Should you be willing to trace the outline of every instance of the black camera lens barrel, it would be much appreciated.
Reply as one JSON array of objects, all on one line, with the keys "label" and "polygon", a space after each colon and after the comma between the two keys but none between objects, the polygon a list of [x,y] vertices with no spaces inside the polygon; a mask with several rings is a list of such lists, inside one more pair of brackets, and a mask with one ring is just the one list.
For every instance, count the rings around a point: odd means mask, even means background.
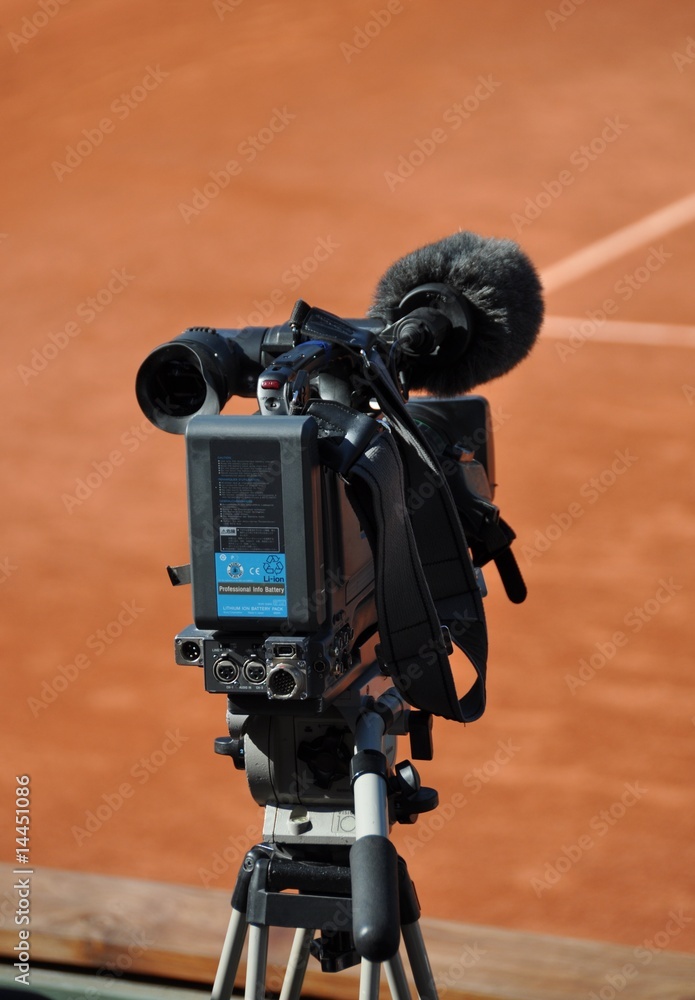
[{"label": "black camera lens barrel", "polygon": [[136,396],[145,415],[156,427],[174,433],[183,433],[190,417],[196,414],[217,414],[231,394],[230,385],[234,383],[238,366],[236,362],[235,353],[214,330],[192,329],[173,341],[158,347],[143,361],[136,378]]},{"label": "black camera lens barrel", "polygon": [[233,395],[254,396],[256,391],[256,379],[263,367],[262,353],[267,334],[273,334],[271,341],[291,347],[291,332],[281,335],[280,328],[267,329],[251,327],[240,330],[215,329],[207,327],[194,327],[185,331],[177,338],[156,348],[143,362],[136,377],[136,395],[143,413],[157,427],[168,432],[183,434],[192,415],[217,415]]},{"label": "black camera lens barrel", "polygon": [[[320,310],[309,309],[309,319],[301,334],[290,321],[273,327],[248,327],[241,329],[225,329],[199,326],[187,329],[177,338],[156,348],[143,362],[136,377],[136,395],[143,413],[157,428],[183,435],[192,416],[219,414],[232,396],[252,397],[256,395],[258,378],[268,365],[288,352],[302,349],[297,340],[327,339],[352,349],[364,338],[377,338],[386,352],[396,338],[406,365],[431,363],[429,356],[436,349],[439,353],[451,339],[448,335],[453,327],[468,330],[468,316],[464,305],[447,287],[433,284],[416,289],[405,297],[401,305],[399,321],[392,327],[381,316],[342,320]],[[456,356],[466,347],[467,335],[453,338]]]},{"label": "black camera lens barrel", "polygon": [[[190,327],[177,338],[155,348],[142,363],[136,378],[136,395],[143,413],[158,428],[172,433],[183,434],[192,416],[218,414],[233,395],[253,398],[256,394],[258,377],[268,365],[295,346],[297,331],[288,322],[272,327],[248,327],[241,329]],[[374,318],[344,321],[365,333],[380,334],[384,321]]]}]

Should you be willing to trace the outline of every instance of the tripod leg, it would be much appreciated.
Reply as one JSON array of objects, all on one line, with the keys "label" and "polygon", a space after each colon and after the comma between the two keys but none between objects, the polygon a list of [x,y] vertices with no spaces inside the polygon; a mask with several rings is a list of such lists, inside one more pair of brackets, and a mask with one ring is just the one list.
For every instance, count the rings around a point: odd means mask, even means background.
[{"label": "tripod leg", "polygon": [[380,964],[369,961],[363,958],[361,962],[360,977],[359,1000],[378,1000],[380,975]]},{"label": "tripod leg", "polygon": [[385,962],[384,965],[391,994],[393,1000],[411,1000],[411,992],[406,977],[400,954],[396,954],[393,959]]},{"label": "tripod leg", "polygon": [[265,1000],[265,987],[269,931],[269,927],[249,924],[249,939],[247,957],[247,973],[244,1000]]},{"label": "tripod leg", "polygon": [[292,949],[289,958],[280,996],[280,1000],[299,1000],[310,953],[310,945],[314,935],[314,929],[296,928]]},{"label": "tripod leg", "polygon": [[215,979],[210,1000],[230,1000],[232,993],[246,934],[247,927],[245,914],[233,908]]},{"label": "tripod leg", "polygon": [[416,987],[420,1000],[437,1000],[437,990],[418,920],[411,923],[402,925],[402,934]]}]

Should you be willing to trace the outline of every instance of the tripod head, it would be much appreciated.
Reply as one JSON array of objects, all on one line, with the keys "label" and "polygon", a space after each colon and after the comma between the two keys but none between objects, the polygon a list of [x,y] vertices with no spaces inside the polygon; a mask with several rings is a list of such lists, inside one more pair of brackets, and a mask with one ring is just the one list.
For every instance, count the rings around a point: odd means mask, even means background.
[{"label": "tripod head", "polygon": [[[393,767],[396,734],[407,734],[412,714],[395,688],[387,688],[379,698],[364,695],[343,706],[344,718],[334,715],[323,728],[321,720],[301,720],[300,727],[307,739],[298,747],[297,758],[308,765],[311,773],[295,772],[291,783],[282,767],[293,739],[289,723],[296,724],[296,719],[259,718],[230,719],[230,732],[237,735],[216,740],[217,752],[244,759],[248,779],[258,801],[266,802],[264,844],[250,852],[239,876],[247,893],[249,886],[244,874],[261,863],[263,886],[255,885],[260,895],[293,887],[310,894],[331,886],[352,901],[326,910],[325,900],[305,900],[301,926],[322,927],[322,937],[314,947],[325,971],[336,971],[364,957],[375,963],[392,959],[398,949],[400,917],[409,900],[399,900],[399,882],[404,879],[395,850],[387,836],[394,821],[413,823],[419,814],[436,808],[439,799],[434,789],[421,787],[417,772],[409,760]],[[284,922],[296,901],[276,895],[276,921]],[[277,785],[294,790],[279,796],[271,790]],[[240,906],[238,882],[233,905]],[[431,741],[427,731],[426,740],[431,758]]]}]

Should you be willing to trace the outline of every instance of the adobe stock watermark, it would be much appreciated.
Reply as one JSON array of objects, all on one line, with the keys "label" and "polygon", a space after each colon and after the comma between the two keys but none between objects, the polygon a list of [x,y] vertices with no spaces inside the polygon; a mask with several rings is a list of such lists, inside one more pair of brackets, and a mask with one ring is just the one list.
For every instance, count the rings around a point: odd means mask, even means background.
[{"label": "adobe stock watermark", "polygon": [[695,37],[689,36],[686,40],[684,51],[682,52],[677,51],[672,54],[672,58],[675,66],[679,73],[683,73],[687,67],[691,66],[695,61]]},{"label": "adobe stock watermark", "polygon": [[354,25],[351,42],[343,41],[339,44],[340,51],[347,63],[362,52],[381,34],[383,30],[391,24],[394,16],[403,12],[405,8],[401,0],[388,0],[384,7],[377,10],[372,9],[369,11],[370,17],[363,26]]},{"label": "adobe stock watermark", "polygon": [[556,31],[559,26],[567,21],[586,0],[562,0],[556,10],[546,9],[545,14],[547,22],[553,31]]},{"label": "adobe stock watermark", "polygon": [[409,152],[399,156],[395,171],[385,171],[384,176],[387,186],[392,193],[434,154],[441,145],[447,142],[451,134],[455,132],[502,86],[502,82],[495,80],[492,74],[478,76],[475,88],[460,101],[455,102],[443,112],[442,121],[446,128],[439,126],[433,129],[429,135],[415,140]]},{"label": "adobe stock watermark", "polygon": [[[229,837],[228,842],[221,850],[214,852],[208,866],[197,869],[202,886],[207,887],[220,879],[233,866],[238,866],[248,852],[251,845],[258,843],[262,836],[262,829],[255,824],[248,825],[243,834]],[[274,802],[278,805],[292,805],[300,801],[303,795],[314,787],[315,777],[309,769],[305,768],[303,772],[293,771],[292,778],[282,792],[278,793]]]},{"label": "adobe stock watermark", "polygon": [[[537,529],[534,534],[533,543],[521,545],[521,553],[527,565],[531,564],[551,548],[553,544],[563,537],[580,518],[584,516],[587,508],[577,499],[570,503],[565,511],[551,514],[551,521],[542,529]],[[593,506],[638,460],[638,456],[632,454],[629,448],[615,451],[613,461],[598,473],[583,483],[577,493],[588,506]]]},{"label": "adobe stock watermark", "polygon": [[[259,480],[266,486],[276,482],[282,476],[284,468],[297,462],[301,463],[305,453],[305,447],[300,439],[288,441],[283,451],[283,460],[273,459],[265,463],[263,468],[259,473]],[[210,519],[205,518],[195,527],[202,529],[189,537],[191,554],[207,553],[210,549],[211,545],[218,537]],[[325,576],[324,585],[321,589],[321,594],[332,593],[344,586],[347,581],[342,572],[329,569]],[[294,605],[290,618],[301,613],[299,609],[306,609],[314,605],[305,597]]]},{"label": "adobe stock watermark", "polygon": [[[406,502],[408,511],[414,512],[420,509],[426,501],[432,497],[437,489],[442,487],[447,481],[447,477],[453,475],[460,466],[459,462],[451,458],[444,457],[440,461],[442,477],[427,467],[424,474],[425,481],[417,488],[409,486],[406,492]],[[483,445],[487,443],[488,433],[486,427],[479,427],[472,434],[460,439],[457,444],[467,452],[474,452]],[[510,414],[506,413],[501,406],[491,411],[490,418],[491,423],[490,438],[510,419]]]},{"label": "adobe stock watermark", "polygon": [[92,809],[85,811],[84,826],[74,825],[70,827],[77,846],[81,847],[86,840],[91,839],[123,806],[126,802],[134,797],[139,786],[143,786],[150,781],[153,775],[157,774],[190,737],[181,734],[179,728],[175,730],[167,730],[160,746],[150,753],[139,758],[129,770],[129,775],[135,783],[128,781],[120,782],[118,787],[109,792],[102,793],[99,803]]},{"label": "adobe stock watermark", "polygon": [[541,188],[535,195],[527,198],[522,212],[511,213],[510,220],[518,234],[538,219],[577,179],[577,175],[585,172],[629,127],[628,123],[622,121],[619,115],[604,118],[604,128],[587,143],[583,143],[572,152],[568,158],[570,166],[575,169],[566,168],[560,171],[556,178],[542,183]]},{"label": "adobe stock watermark", "polygon": [[472,945],[466,944],[455,960],[443,972],[438,972],[434,979],[438,1000],[442,1000],[451,988],[460,986],[466,975],[467,971],[477,964],[488,952],[476,942]]},{"label": "adobe stock watermark", "polygon": [[7,37],[13,52],[17,53],[38,35],[41,30],[51,22],[71,0],[39,0],[36,8],[31,15],[27,15],[23,17],[18,31],[8,32]]},{"label": "adobe stock watermark", "polygon": [[617,298],[607,297],[598,308],[585,311],[585,319],[571,326],[566,340],[558,340],[555,344],[556,353],[564,363],[598,333],[609,319],[619,311],[620,304],[630,301],[673,256],[671,252],[666,251],[663,244],[658,247],[650,247],[645,261],[631,272],[625,274],[614,284],[613,291]]},{"label": "adobe stock watermark", "polygon": [[34,719],[56,701],[84,672],[91,668],[100,657],[122,636],[124,631],[144,613],[145,609],[139,606],[135,600],[122,601],[118,611],[112,619],[87,637],[84,643],[84,649],[76,654],[72,661],[58,666],[52,678],[42,682],[38,696],[27,697],[27,705]]},{"label": "adobe stock watermark", "polygon": [[691,385],[685,382],[681,387],[685,400],[688,405],[693,405],[695,402],[695,386]]},{"label": "adobe stock watermark", "polygon": [[693,922],[693,916],[685,914],[681,907],[678,911],[674,910],[669,911],[664,927],[655,933],[652,938],[647,939],[633,950],[634,962],[625,963],[605,974],[604,979],[605,983],[597,991],[592,990],[589,995],[589,1000],[613,1000],[632,982],[639,977],[640,972],[653,961],[654,957],[665,950],[675,938],[679,936],[687,926]]},{"label": "adobe stock watermark", "polygon": [[5,890],[0,898],[0,930],[10,926],[14,929],[14,919],[16,914],[17,902],[16,893]]},{"label": "adobe stock watermark", "polygon": [[230,836],[222,849],[213,853],[209,863],[209,867],[199,867],[198,876],[203,886],[207,887],[215,883],[233,867],[238,868],[241,862],[248,852],[251,845],[259,842],[262,836],[261,826],[256,825],[248,825],[243,833],[236,836]]},{"label": "adobe stock watermark", "polygon": [[[458,812],[468,804],[469,797],[461,791],[455,791],[449,800],[430,813],[422,814],[412,829],[413,833],[406,836],[404,846],[409,856],[426,845],[455,817]],[[463,776],[462,785],[472,796],[476,796],[491,781],[517,756],[521,749],[512,739],[498,740],[497,751],[479,767],[474,767]]]},{"label": "adobe stock watermark", "polygon": [[9,580],[12,575],[17,571],[18,566],[12,562],[10,556],[6,556],[0,560],[0,586]]},{"label": "adobe stock watermark", "polygon": [[546,863],[542,875],[533,877],[530,884],[538,898],[546,891],[556,886],[563,876],[582,860],[585,855],[595,847],[599,839],[605,837],[644,796],[649,791],[637,782],[631,783],[626,782],[620,798],[613,802],[607,809],[603,809],[592,817],[588,824],[588,831],[584,833],[573,843],[561,846],[559,856],[552,862]]},{"label": "adobe stock watermark", "polygon": [[241,6],[244,0],[213,0],[212,6],[221,22],[224,21],[228,14],[233,13]]},{"label": "adobe stock watermark", "polygon": [[131,274],[124,268],[112,268],[108,279],[96,292],[77,305],[75,313],[81,323],[76,320],[69,320],[62,328],[48,334],[44,343],[39,347],[33,348],[28,363],[17,365],[17,372],[20,379],[25,386],[34,378],[46,370],[52,362],[80,336],[89,325],[135,280],[135,276]]},{"label": "adobe stock watermark", "polygon": [[92,461],[88,472],[76,479],[73,493],[62,493],[60,498],[67,512],[71,514],[85,503],[105,482],[111,478],[116,470],[123,466],[128,456],[137,451],[148,438],[155,432],[155,428],[147,419],[143,419],[139,425],[133,425],[119,437],[121,447],[112,449],[106,456]]},{"label": "adobe stock watermark", "polygon": [[115,132],[119,122],[126,120],[170,74],[158,66],[148,66],[140,83],[133,86],[129,92],[122,92],[111,102],[109,109],[114,117],[103,117],[93,127],[82,129],[81,136],[75,143],[66,147],[64,161],[52,160],[51,167],[58,181],[62,182],[66,174],[71,174],[103,143],[106,136]]},{"label": "adobe stock watermark", "polygon": [[283,271],[278,284],[265,298],[253,300],[253,310],[246,315],[237,317],[236,326],[240,329],[250,326],[263,326],[276,307],[288,302],[288,292],[294,292],[313,274],[317,271],[321,264],[327,261],[342,246],[330,236],[324,237],[317,237],[312,251],[290,267]]},{"label": "adobe stock watermark", "polygon": [[278,135],[285,131],[289,124],[297,117],[285,105],[281,108],[273,108],[269,122],[255,134],[248,136],[237,145],[238,159],[230,159],[219,169],[210,171],[207,176],[211,178],[191,191],[190,202],[178,202],[178,210],[185,223],[189,224],[192,218],[196,218],[212,203],[231,182],[232,178],[239,177],[245,165],[254,162],[259,155],[272,144]]},{"label": "adobe stock watermark", "polygon": [[131,971],[140,957],[151,947],[155,944],[155,939],[147,938],[141,928],[137,927],[128,935],[130,939],[117,956],[108,960],[96,970],[94,975],[100,986],[81,988],[80,996],[81,1000],[101,1000],[104,995],[104,989],[111,986],[114,982]]},{"label": "adobe stock watermark", "polygon": [[577,690],[584,687],[615,657],[619,650],[627,645],[630,640],[630,634],[635,635],[641,632],[673,597],[683,590],[683,585],[676,583],[672,576],[667,579],[659,579],[656,592],[640,605],[636,605],[624,616],[623,624],[628,631],[616,630],[608,640],[595,642],[593,652],[579,660],[579,668],[575,674],[566,673],[564,679],[571,693],[575,695]]}]

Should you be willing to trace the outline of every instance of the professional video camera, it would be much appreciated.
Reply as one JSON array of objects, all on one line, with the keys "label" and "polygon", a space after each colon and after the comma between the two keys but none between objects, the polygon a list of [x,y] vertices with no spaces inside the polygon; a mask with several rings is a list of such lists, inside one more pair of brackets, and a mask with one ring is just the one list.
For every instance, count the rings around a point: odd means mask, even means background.
[{"label": "professional video camera", "polygon": [[[357,954],[371,962],[393,962],[398,943],[397,896],[407,943],[402,900],[409,895],[407,874],[399,876],[387,832],[393,821],[410,822],[437,804],[436,791],[421,788],[412,764],[394,765],[395,735],[409,733],[414,759],[431,759],[431,716],[471,722],[484,712],[487,643],[481,567],[494,560],[510,599],[522,602],[526,591],[510,548],[514,534],[494,506],[494,445],[488,403],[470,389],[509,370],[531,350],[543,316],[541,290],[534,268],[515,243],[461,232],[399,259],[380,280],[368,318],[348,321],[298,300],[289,322],[271,328],[219,329],[195,327],[151,353],[139,370],[135,389],[145,416],[163,430],[186,434],[191,565],[168,567],[173,584],[192,582],[194,622],[174,639],[176,662],[203,666],[206,690],[227,695],[229,736],[216,741],[216,749],[245,769],[253,796],[266,810],[265,843],[249,853],[251,871],[271,852],[273,865],[300,863],[294,887],[315,896],[305,865],[328,859],[344,866],[349,846],[354,910],[351,939],[325,933],[326,916],[315,901],[312,916],[294,918],[296,927],[324,927],[324,937],[310,946],[328,972],[352,963]],[[476,672],[470,689],[460,697],[448,659],[455,643],[465,654]],[[219,415],[233,395],[256,396],[259,410],[253,417]],[[225,996],[237,966],[226,956],[214,996]],[[415,974],[426,962],[417,943],[408,948]],[[378,779],[370,794],[357,795],[364,778]],[[240,926],[230,924],[230,942],[239,947]],[[273,922],[267,915],[247,922],[264,927]],[[256,977],[262,980],[264,960],[257,957]],[[360,834],[360,813],[371,817]],[[435,396],[407,398],[422,389]],[[303,976],[301,960],[292,975]]]}]

